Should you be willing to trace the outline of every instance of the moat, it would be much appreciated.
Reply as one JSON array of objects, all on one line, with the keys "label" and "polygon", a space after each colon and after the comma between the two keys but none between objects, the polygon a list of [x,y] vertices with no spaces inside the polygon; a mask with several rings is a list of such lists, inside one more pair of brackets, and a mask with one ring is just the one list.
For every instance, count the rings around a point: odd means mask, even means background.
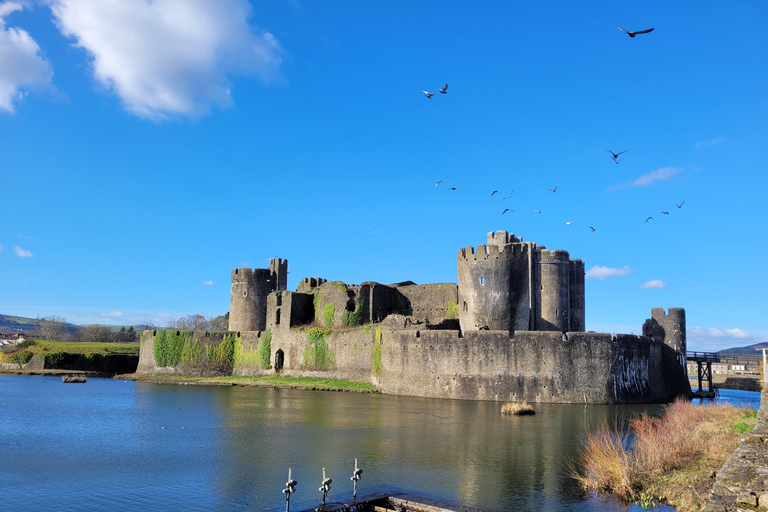
[{"label": "moat", "polygon": [[0,376],[0,424],[2,455],[0,479],[3,483],[3,510],[108,510],[261,511],[284,507],[282,491],[290,465],[298,482],[295,504],[317,503],[323,466],[334,481],[329,498],[349,494],[355,456],[365,470],[360,492],[389,485],[446,501],[506,510],[623,511],[623,507],[583,494],[566,474],[564,462],[574,456],[584,429],[606,421],[622,421],[637,411],[659,411],[659,406],[619,406],[536,404],[537,414],[531,417],[502,417],[497,402],[425,399],[382,395],[261,388],[162,385],[95,378],[82,385],[63,384],[58,377]]}]

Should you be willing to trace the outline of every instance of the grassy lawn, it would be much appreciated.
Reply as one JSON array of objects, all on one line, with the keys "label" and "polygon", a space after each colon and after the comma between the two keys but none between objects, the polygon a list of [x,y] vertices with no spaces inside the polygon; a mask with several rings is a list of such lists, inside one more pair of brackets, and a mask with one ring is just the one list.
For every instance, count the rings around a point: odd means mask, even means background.
[{"label": "grassy lawn", "polygon": [[118,378],[159,383],[178,383],[208,385],[230,385],[253,386],[338,391],[349,391],[371,393],[376,393],[379,389],[367,382],[363,382],[305,377],[294,377],[272,376],[260,377],[240,376],[204,377],[178,376],[174,375],[160,375],[152,376],[135,374],[130,376],[122,375]]},{"label": "grassy lawn", "polygon": [[130,354],[139,355],[139,344],[117,343],[98,343],[76,342],[35,341],[35,343],[23,349],[29,352],[36,353],[43,353],[62,352],[74,354]]}]

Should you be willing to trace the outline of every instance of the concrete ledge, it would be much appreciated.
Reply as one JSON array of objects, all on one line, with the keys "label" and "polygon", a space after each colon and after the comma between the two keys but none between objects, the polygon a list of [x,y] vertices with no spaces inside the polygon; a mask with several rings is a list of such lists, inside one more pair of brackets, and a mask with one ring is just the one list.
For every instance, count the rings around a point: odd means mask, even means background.
[{"label": "concrete ledge", "polygon": [[765,386],[761,393],[761,402],[756,425],[753,431],[744,435],[739,446],[718,472],[712,494],[707,505],[703,508],[703,512],[718,512],[746,510],[768,510],[768,424],[766,400],[768,396]]}]

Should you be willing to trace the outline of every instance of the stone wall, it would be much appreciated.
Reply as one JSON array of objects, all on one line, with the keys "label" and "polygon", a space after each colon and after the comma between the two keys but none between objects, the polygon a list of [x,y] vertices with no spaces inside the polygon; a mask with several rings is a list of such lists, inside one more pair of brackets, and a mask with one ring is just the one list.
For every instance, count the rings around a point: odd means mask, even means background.
[{"label": "stone wall", "polygon": [[[458,330],[426,330],[424,324],[410,324],[405,317],[393,315],[380,325],[334,330],[304,327],[271,331],[270,369],[254,364],[234,364],[233,373],[237,375],[273,375],[276,361],[282,361],[282,374],[288,376],[310,376],[372,382],[388,394],[454,399],[578,403],[646,403],[667,401],[663,371],[663,344],[648,337],[579,332],[563,334],[559,332],[519,331],[510,336],[506,331],[474,331],[461,338]],[[178,368],[158,368],[153,363],[151,337],[144,335],[139,372],[177,372]],[[306,360],[318,344],[310,339],[313,332],[327,332],[321,343],[331,356],[322,367],[314,367]],[[263,332],[240,332],[243,350],[253,353],[263,339]]]}]

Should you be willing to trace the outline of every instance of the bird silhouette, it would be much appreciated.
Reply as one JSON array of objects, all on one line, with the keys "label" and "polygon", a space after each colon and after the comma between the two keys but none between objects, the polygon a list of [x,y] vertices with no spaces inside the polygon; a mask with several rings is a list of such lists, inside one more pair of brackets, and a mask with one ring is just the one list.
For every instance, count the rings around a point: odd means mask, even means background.
[{"label": "bird silhouette", "polygon": [[681,208],[682,208],[682,207],[685,202],[685,199],[681,204],[677,205],[676,203],[675,205],[676,207]]},{"label": "bird silhouette", "polygon": [[639,34],[643,34],[648,33],[654,30],[654,28],[647,29],[639,31],[628,31],[617,25],[617,29],[618,28],[626,33],[632,38]]},{"label": "bird silhouette", "polygon": [[650,216],[645,220],[646,224],[649,220],[653,220],[653,218],[654,217]]},{"label": "bird silhouette", "polygon": [[624,160],[620,160],[616,159],[613,161],[617,164],[619,164],[619,163]]},{"label": "bird silhouette", "polygon": [[427,91],[421,91],[425,94],[428,99],[431,99],[434,95],[436,93],[432,93]]},{"label": "bird silhouette", "polygon": [[615,161],[617,159],[619,155],[623,154],[623,153],[628,151],[629,150],[624,150],[620,152],[616,153],[615,153],[607,148],[603,148],[610,152],[612,156]]},{"label": "bird silhouette", "polygon": [[588,226],[589,230],[590,228],[592,232],[593,232],[597,229],[591,226]]},{"label": "bird silhouette", "polygon": [[547,190],[554,193],[555,191],[556,193],[556,191],[559,186],[559,185],[560,184],[556,185],[554,189],[549,189]]},{"label": "bird silhouette", "polygon": [[669,215],[669,212],[667,211],[663,211],[659,212],[665,215]]},{"label": "bird silhouette", "polygon": [[533,213],[537,213],[540,214],[543,213],[539,210],[533,210]]},{"label": "bird silhouette", "polygon": [[447,92],[448,84],[445,84],[445,86],[437,91],[443,94],[447,94]]},{"label": "bird silhouette", "polygon": [[437,180],[439,181],[435,184],[435,188],[436,187],[441,183],[447,181],[445,180]]},{"label": "bird silhouette", "polygon": [[451,190],[455,191],[456,189],[456,187],[450,187],[450,191]]},{"label": "bird silhouette", "polygon": [[570,221],[562,223],[565,225],[571,225],[577,221],[579,220],[577,219],[573,220],[575,221]]},{"label": "bird silhouette", "polygon": [[514,210],[511,210],[508,208],[506,209],[501,213],[504,214],[508,211],[512,211],[514,214]]},{"label": "bird silhouette", "polygon": [[491,195],[492,196],[497,193],[499,193],[499,192],[498,190],[494,190]]},{"label": "bird silhouette", "polygon": [[503,198],[504,199],[506,199],[511,198],[511,197],[514,192],[514,189],[509,195]]}]

